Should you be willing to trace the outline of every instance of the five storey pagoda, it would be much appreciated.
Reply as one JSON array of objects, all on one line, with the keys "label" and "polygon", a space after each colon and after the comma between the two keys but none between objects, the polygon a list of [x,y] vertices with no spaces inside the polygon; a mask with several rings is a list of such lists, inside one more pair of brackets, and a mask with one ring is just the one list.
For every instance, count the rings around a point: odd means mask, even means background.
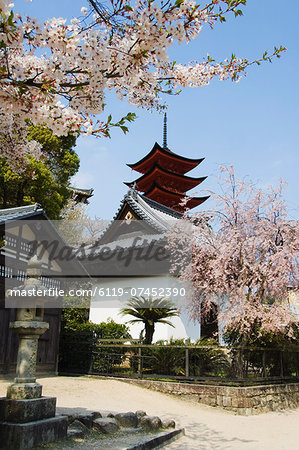
[{"label": "five storey pagoda", "polygon": [[191,170],[198,166],[205,158],[195,159],[187,158],[174,153],[167,148],[167,119],[165,113],[164,119],[163,148],[157,142],[149,153],[135,164],[127,164],[130,168],[142,174],[140,177],[131,182],[125,182],[126,185],[139,191],[143,192],[143,196],[178,212],[182,213],[195,207],[203,203],[209,197],[194,197],[186,195],[186,192],[202,183],[207,177],[194,178],[185,175]]}]

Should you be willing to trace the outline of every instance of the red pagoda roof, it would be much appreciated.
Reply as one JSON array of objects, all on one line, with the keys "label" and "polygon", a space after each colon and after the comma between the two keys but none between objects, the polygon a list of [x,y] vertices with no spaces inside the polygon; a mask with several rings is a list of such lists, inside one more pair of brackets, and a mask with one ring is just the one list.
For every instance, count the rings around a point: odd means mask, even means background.
[{"label": "red pagoda roof", "polygon": [[192,159],[181,156],[168,149],[167,144],[167,117],[165,112],[164,116],[163,137],[163,148],[156,142],[150,152],[140,160],[134,164],[127,164],[130,168],[142,174],[136,181],[124,183],[129,186],[139,191],[144,192],[143,197],[148,199],[148,200],[172,210],[175,214],[182,213],[199,205],[205,201],[208,197],[195,197],[187,196],[186,192],[195,187],[204,181],[206,177],[195,178],[184,175],[188,172],[193,169],[204,160],[204,158]]},{"label": "red pagoda roof", "polygon": [[[151,187],[144,195],[148,198],[173,209],[178,212],[182,213],[187,210],[191,209],[203,203],[210,196],[200,197],[190,197],[182,193],[174,192],[160,186],[158,183],[154,182]],[[184,199],[188,199],[185,206],[181,204]]]},{"label": "red pagoda roof", "polygon": [[143,158],[134,164],[127,164],[131,169],[135,170],[140,173],[145,174],[156,164],[160,165],[162,167],[167,167],[167,169],[177,174],[183,175],[191,170],[204,160],[204,158],[196,159],[192,159],[181,156],[174,153],[167,148],[163,148],[156,142],[153,149]]},{"label": "red pagoda roof", "polygon": [[167,189],[182,193],[187,191],[195,187],[206,179],[206,177],[195,178],[186,176],[172,172],[160,166],[159,164],[155,163],[149,171],[134,181],[132,182],[124,182],[127,186],[131,187],[135,185],[138,190],[144,192],[149,190],[154,182]]}]

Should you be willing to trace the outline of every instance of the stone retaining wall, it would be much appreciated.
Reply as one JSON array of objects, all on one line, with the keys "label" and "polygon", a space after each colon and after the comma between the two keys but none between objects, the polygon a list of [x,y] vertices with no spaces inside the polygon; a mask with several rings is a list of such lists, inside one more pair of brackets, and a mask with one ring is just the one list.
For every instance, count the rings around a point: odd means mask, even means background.
[{"label": "stone retaining wall", "polygon": [[244,387],[231,387],[209,385],[191,384],[178,383],[143,380],[139,380],[121,379],[123,381],[134,384],[153,390],[178,396],[188,400],[227,410],[232,411],[240,415],[247,415],[258,414],[266,412],[299,407],[299,383],[279,384]]}]

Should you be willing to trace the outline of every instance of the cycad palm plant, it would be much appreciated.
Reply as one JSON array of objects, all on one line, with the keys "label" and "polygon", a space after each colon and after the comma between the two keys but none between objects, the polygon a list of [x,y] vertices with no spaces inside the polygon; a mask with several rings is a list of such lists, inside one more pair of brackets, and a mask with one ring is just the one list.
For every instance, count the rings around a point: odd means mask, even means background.
[{"label": "cycad palm plant", "polygon": [[144,331],[145,333],[144,344],[152,344],[153,336],[155,329],[155,323],[162,323],[175,327],[172,323],[165,319],[172,317],[178,316],[178,311],[173,302],[170,300],[163,297],[153,299],[152,297],[146,298],[142,296],[140,297],[132,297],[128,302],[126,307],[121,309],[121,315],[130,315],[136,318],[128,321],[127,323],[135,323],[140,322],[144,323]]}]

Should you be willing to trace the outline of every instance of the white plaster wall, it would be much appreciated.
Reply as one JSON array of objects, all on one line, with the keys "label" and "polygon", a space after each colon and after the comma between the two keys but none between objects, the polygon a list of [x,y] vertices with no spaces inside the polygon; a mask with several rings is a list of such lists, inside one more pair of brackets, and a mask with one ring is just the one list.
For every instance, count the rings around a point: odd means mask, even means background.
[{"label": "white plaster wall", "polygon": [[[121,323],[125,323],[133,317],[129,316],[123,316],[119,314],[121,308],[125,307],[128,300],[132,297],[131,293],[136,289],[138,294],[141,293],[140,289],[148,289],[151,293],[153,289],[164,290],[165,297],[170,298],[181,311],[180,316],[169,319],[175,327],[163,324],[156,324],[154,338],[154,342],[158,340],[168,340],[172,337],[182,339],[190,338],[196,341],[200,336],[200,324],[190,321],[184,309],[186,303],[189,290],[186,285],[184,285],[176,279],[170,276],[160,277],[125,278],[125,279],[114,278],[109,281],[104,281],[100,282],[94,286],[95,294],[91,301],[90,314],[90,320],[95,323],[99,323],[105,321],[110,317],[116,322]],[[141,331],[144,327],[140,323],[129,325],[131,334],[134,339],[138,339]],[[186,295],[181,297],[174,295],[175,289],[179,289],[185,288]],[[123,289],[124,293],[121,297],[111,295],[120,292],[119,289]],[[159,291],[157,295],[152,295],[154,298],[162,296]],[[170,293],[165,290],[170,289],[171,295],[165,295]],[[144,298],[150,295],[143,294]]]}]

